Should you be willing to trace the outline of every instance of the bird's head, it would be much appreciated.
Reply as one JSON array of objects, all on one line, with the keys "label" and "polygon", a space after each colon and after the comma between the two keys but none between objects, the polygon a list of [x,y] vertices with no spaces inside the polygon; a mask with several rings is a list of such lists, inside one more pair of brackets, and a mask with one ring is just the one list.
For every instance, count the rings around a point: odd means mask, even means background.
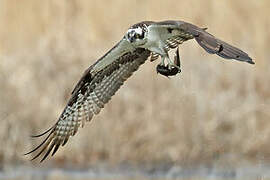
[{"label": "bird's head", "polygon": [[146,33],[146,29],[144,27],[138,26],[132,26],[132,27],[128,29],[127,33],[125,35],[125,39],[131,43],[138,46],[144,45],[146,42],[146,37],[145,39]]}]

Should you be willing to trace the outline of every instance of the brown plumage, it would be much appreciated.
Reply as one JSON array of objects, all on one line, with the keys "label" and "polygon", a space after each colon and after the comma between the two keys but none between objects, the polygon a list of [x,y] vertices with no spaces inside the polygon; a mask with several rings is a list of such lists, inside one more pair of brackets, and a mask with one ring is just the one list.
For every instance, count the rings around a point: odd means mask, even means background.
[{"label": "brown plumage", "polygon": [[[208,53],[215,54],[227,59],[234,59],[254,64],[254,63],[247,53],[216,38],[212,35],[206,32],[206,28],[200,28],[192,24],[181,21],[165,21],[159,22],[145,21],[131,26],[122,40],[107,53],[85,71],[82,77],[75,87],[68,103],[58,120],[52,127],[43,133],[32,137],[37,137],[46,136],[42,143],[24,155],[36,153],[32,160],[42,155],[41,162],[52,152],[53,156],[60,146],[64,146],[67,142],[70,136],[74,136],[77,132],[80,126],[83,127],[85,123],[91,120],[93,116],[99,113],[100,111],[116,92],[124,82],[135,71],[150,57],[151,61],[156,60],[159,56],[163,57],[167,55],[169,50],[177,47],[183,42],[194,38]],[[165,74],[175,75],[178,72],[166,71],[166,68],[161,67]],[[180,60],[178,64],[169,64],[180,66]]]},{"label": "brown plumage", "polygon": [[45,139],[38,147],[27,153],[25,155],[35,152],[39,149],[41,150],[32,158],[32,160],[38,158],[46,149],[46,152],[41,160],[41,162],[47,157],[54,147],[52,155],[57,151],[60,145],[64,146],[68,140],[70,136],[74,136],[77,132],[79,127],[83,127],[86,121],[90,121],[94,115],[99,113],[104,106],[111,98],[124,82],[127,78],[131,76],[133,72],[137,70],[139,66],[145,62],[150,55],[150,51],[140,48],[133,51],[135,52],[125,54],[119,58],[112,64],[96,74],[92,77],[90,72],[92,66],[86,70],[83,76],[76,86],[72,93],[72,96],[63,112],[55,125],[45,132],[39,135],[33,136],[34,137],[39,137],[44,135],[48,135]]}]

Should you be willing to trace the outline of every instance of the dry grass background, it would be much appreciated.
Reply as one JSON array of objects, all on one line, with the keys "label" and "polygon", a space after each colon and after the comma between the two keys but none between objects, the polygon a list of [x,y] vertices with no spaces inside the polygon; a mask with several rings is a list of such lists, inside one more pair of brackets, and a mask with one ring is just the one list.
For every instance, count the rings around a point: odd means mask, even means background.
[{"label": "dry grass background", "polygon": [[143,20],[157,20],[176,19],[188,21],[203,27],[208,27],[210,32],[248,52],[255,61],[255,66],[247,64],[223,60],[216,56],[209,55],[193,41],[183,44],[180,50],[182,61],[182,73],[178,76],[168,79],[156,74],[155,69],[157,63],[148,62],[139,69],[117,93],[99,115],[76,135],[49,161],[58,163],[67,162],[85,164],[103,161],[111,163],[176,163],[183,164],[216,163],[231,165],[238,162],[265,163],[270,162],[270,62],[270,27],[269,14],[270,2],[266,0],[255,1],[227,0],[182,1],[176,0],[163,1],[151,0],[139,0],[133,1],[119,0],[109,1],[91,0],[69,1],[59,0],[55,1],[27,0],[22,1],[12,0],[0,0],[0,145],[0,165],[28,163],[28,159],[21,155],[42,140],[33,141],[28,136],[45,130],[55,122],[63,109],[73,88],[85,69],[117,43],[130,25]]}]

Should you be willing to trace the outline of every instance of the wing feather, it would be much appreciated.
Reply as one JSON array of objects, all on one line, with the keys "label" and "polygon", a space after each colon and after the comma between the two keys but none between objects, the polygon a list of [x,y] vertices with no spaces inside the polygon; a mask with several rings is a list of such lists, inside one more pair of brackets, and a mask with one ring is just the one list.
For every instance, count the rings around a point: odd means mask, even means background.
[{"label": "wing feather", "polygon": [[[48,134],[48,135],[43,142],[31,151],[25,154],[25,155],[33,153],[41,149],[32,159],[36,159],[44,153],[41,162],[46,159],[52,150],[52,156],[56,153],[60,145],[64,146],[67,142],[70,136],[74,136],[77,132],[79,127],[84,125],[85,122],[91,120],[94,114],[98,114],[100,111],[116,92],[128,77],[130,77],[134,71],[138,69],[140,65],[144,63],[150,55],[152,53],[145,49],[139,48],[135,50],[127,52],[110,63],[104,66],[105,63],[101,62],[104,68],[94,72],[93,69],[97,63],[88,68],[85,72],[83,76],[77,84],[67,105],[54,126],[43,133],[33,137],[39,137]],[[102,57],[99,61],[103,61]]]},{"label": "wing feather", "polygon": [[[136,49],[126,41],[122,40],[99,60],[85,71],[82,77],[77,84],[72,92],[71,98],[55,125],[43,133],[31,137],[39,137],[47,135],[45,139],[35,148],[24,155],[38,152],[32,159],[35,159],[39,157],[44,153],[41,161],[45,160],[52,150],[52,156],[56,153],[60,145],[64,146],[67,142],[70,136],[74,136],[77,132],[80,126],[83,127],[86,122],[91,121],[92,117],[100,112],[100,111],[116,92],[128,77],[130,77],[134,71],[138,69],[140,65],[144,63],[149,56],[151,56],[151,61],[153,61],[159,57],[159,54],[142,48],[138,48]],[[234,59],[254,64],[254,63],[247,53],[217,38],[210,33],[206,32],[206,28],[200,28],[192,24],[181,21],[167,21],[157,22],[147,21],[142,23],[150,29],[156,31],[164,43],[164,47],[168,52],[171,48],[175,48],[180,44],[187,40],[195,38],[199,45],[209,53],[214,54],[227,59]]]},{"label": "wing feather", "polygon": [[182,21],[162,21],[160,22],[153,23],[149,26],[151,26],[160,32],[162,40],[165,42],[165,49],[174,48],[185,41],[195,38],[199,45],[210,54],[216,54],[221,57],[227,59],[233,59],[246,62],[252,64],[254,64],[253,60],[249,56],[248,54],[238,48],[231,45],[217,38],[211,34],[207,32],[207,28],[201,28],[192,24]]},{"label": "wing feather", "polygon": [[218,39],[209,33],[204,30],[200,30],[202,31],[198,31],[198,35],[195,36],[195,39],[201,47],[211,54],[217,54],[217,55],[226,59],[233,59],[246,62],[251,64],[255,64],[254,63],[247,53],[246,53],[238,48],[231,45],[219,39]]}]

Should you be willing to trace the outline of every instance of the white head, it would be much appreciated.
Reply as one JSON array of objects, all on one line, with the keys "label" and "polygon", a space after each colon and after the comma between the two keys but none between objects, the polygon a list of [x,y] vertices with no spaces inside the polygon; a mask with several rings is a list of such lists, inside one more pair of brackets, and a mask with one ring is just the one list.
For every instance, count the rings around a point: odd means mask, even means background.
[{"label": "white head", "polygon": [[145,35],[146,35],[145,29],[141,28],[143,27],[138,26],[137,27],[133,27],[129,28],[126,34],[125,35],[126,40],[127,40],[131,43],[137,45],[142,45],[146,43]]}]

